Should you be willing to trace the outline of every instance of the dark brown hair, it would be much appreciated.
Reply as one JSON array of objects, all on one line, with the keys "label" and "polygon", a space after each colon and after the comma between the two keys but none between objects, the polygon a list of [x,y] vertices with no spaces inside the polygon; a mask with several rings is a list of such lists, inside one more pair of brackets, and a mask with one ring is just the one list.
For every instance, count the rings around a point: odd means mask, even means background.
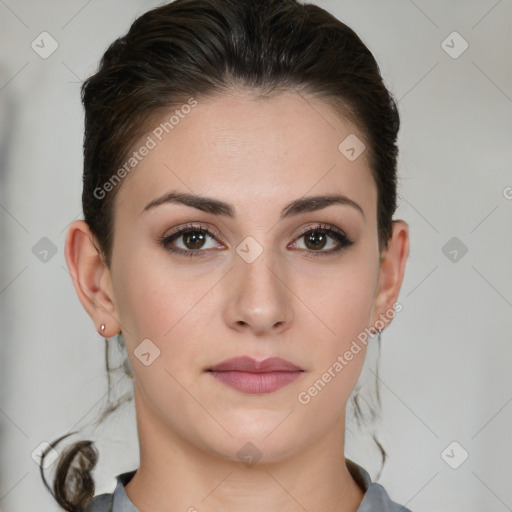
[{"label": "dark brown hair", "polygon": [[[400,123],[396,103],[383,82],[378,65],[370,51],[352,29],[318,6],[293,0],[176,0],[147,12],[134,21],[127,34],[113,42],[102,57],[98,71],[83,82],[81,91],[85,114],[83,188],[82,203],[84,216],[106,265],[110,268],[114,231],[115,199],[122,185],[104,187],[126,160],[136,143],[149,133],[156,119],[187,102],[192,97],[199,99],[228,92],[236,87],[253,92],[262,99],[281,92],[294,92],[322,99],[338,113],[352,122],[363,136],[372,174],[377,188],[377,218],[379,250],[386,248],[392,232],[392,218],[397,206],[397,184],[396,169],[398,150],[396,143]],[[44,483],[61,507],[70,511],[79,510],[94,493],[95,487],[91,472],[99,457],[92,441],[79,441],[66,450],[58,460],[52,493],[41,471]],[[105,348],[109,391],[109,404],[99,422],[121,405],[110,403],[111,386],[108,347]],[[357,388],[352,396],[357,424],[365,423]],[[122,366],[127,376],[133,377],[126,357]],[[373,433],[384,464],[386,453]],[[52,442],[53,447],[73,432]],[[381,408],[377,386],[377,407]],[[372,420],[378,416],[372,409]]]}]

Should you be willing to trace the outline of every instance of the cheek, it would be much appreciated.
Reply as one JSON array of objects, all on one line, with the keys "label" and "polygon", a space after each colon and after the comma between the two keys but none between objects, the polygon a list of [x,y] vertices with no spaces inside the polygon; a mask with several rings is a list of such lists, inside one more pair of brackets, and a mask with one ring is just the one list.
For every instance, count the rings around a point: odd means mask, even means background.
[{"label": "cheek", "polygon": [[135,341],[138,337],[147,338],[164,339],[166,334],[170,336],[173,329],[193,306],[193,299],[198,296],[200,286],[199,281],[193,281],[183,272],[179,272],[177,266],[172,264],[162,248],[157,247],[148,242],[146,248],[134,247],[127,244],[122,254],[129,254],[129,257],[120,257],[116,263],[117,268],[114,291],[117,301],[116,305],[121,322]]},{"label": "cheek", "polygon": [[379,270],[377,257],[373,258],[368,256],[368,252],[362,249],[348,254],[336,268],[330,279],[314,279],[302,278],[297,280],[299,287],[297,295],[304,298],[305,303],[314,315],[315,320],[309,323],[326,341],[331,357],[333,350],[341,350],[362,331],[370,325]]},{"label": "cheek", "polygon": [[307,326],[317,325],[318,331],[307,337],[315,340],[315,350],[311,350],[311,346],[305,348],[310,353],[313,371],[300,390],[297,401],[305,407],[305,413],[314,417],[323,417],[327,421],[334,421],[338,418],[355,386],[361,372],[365,359],[367,344],[370,340],[368,330],[370,323],[376,274],[367,268],[364,273],[347,275],[342,284],[334,284],[327,288],[310,309],[318,312],[321,322],[306,320]]},{"label": "cheek", "polygon": [[[215,284],[218,278],[210,274],[197,278],[192,277],[182,270],[184,266],[173,265],[160,250],[153,248],[147,251],[132,252],[130,258],[123,261],[115,283],[115,294],[119,299],[117,306],[121,324],[126,327],[125,339],[135,373],[144,381],[144,385],[151,386],[154,371],[160,372],[167,370],[182,381],[191,378],[190,368],[201,366],[202,348],[200,343],[205,341],[203,324],[209,325],[210,319],[204,317],[212,312],[204,310],[207,300],[201,300]],[[149,375],[145,368],[137,358],[144,346],[140,344],[147,339],[152,343],[145,342],[149,352],[158,354],[151,366],[153,374]],[[168,392],[175,382],[171,378],[164,378],[163,382],[169,382],[165,388]],[[155,384],[155,392],[160,385],[157,380]]]}]

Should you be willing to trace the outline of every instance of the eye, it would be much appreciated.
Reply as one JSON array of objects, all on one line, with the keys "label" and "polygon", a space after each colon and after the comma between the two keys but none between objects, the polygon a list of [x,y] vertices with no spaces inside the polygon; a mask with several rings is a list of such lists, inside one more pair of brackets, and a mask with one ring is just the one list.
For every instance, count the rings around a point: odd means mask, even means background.
[{"label": "eye", "polygon": [[[302,232],[296,240],[303,238],[306,248],[312,257],[316,257],[336,253],[350,246],[355,242],[349,238],[344,232],[333,226],[327,225],[322,225],[311,227]],[[329,250],[322,250],[328,243],[328,239],[334,240],[338,245]],[[296,245],[296,243],[291,245]]]},{"label": "eye", "polygon": [[[165,235],[159,239],[159,243],[164,246],[165,249],[172,253],[180,254],[188,257],[195,256],[206,256],[206,251],[204,245],[208,237],[214,239],[221,236],[214,233],[207,228],[201,225],[197,225],[189,224],[175,231],[169,235]],[[177,239],[183,239],[184,248],[180,248],[172,247],[171,244]],[[212,244],[211,248],[216,248],[218,244]]]}]

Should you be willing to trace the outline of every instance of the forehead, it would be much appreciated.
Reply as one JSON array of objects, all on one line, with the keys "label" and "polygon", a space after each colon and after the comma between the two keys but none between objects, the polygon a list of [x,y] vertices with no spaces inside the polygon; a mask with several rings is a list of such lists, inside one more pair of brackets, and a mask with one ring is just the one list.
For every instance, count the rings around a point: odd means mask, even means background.
[{"label": "forehead", "polygon": [[376,191],[369,167],[367,151],[357,147],[362,153],[355,159],[347,159],[346,146],[365,142],[363,136],[355,126],[337,113],[325,102],[302,94],[282,93],[270,98],[259,98],[245,91],[198,99],[180,108],[175,108],[162,115],[131,150],[138,153],[118,195],[119,208],[132,218],[137,217],[148,202],[167,191],[174,190],[217,197],[235,205],[237,210],[276,205],[276,209],[293,199],[308,195],[338,192],[347,194],[371,212],[376,200]]}]

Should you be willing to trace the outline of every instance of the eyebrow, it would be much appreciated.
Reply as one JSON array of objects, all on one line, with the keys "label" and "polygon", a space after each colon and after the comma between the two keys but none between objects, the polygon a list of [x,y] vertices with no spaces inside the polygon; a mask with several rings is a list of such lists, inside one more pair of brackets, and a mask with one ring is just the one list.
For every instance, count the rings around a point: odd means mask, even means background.
[{"label": "eyebrow", "polygon": [[[234,218],[235,216],[235,207],[223,201],[208,197],[185,193],[172,191],[160,197],[153,200],[146,204],[141,214],[160,205],[170,203],[186,205],[208,213]],[[349,206],[355,208],[364,218],[365,214],[361,206],[350,198],[342,194],[334,194],[332,195],[321,195],[304,197],[293,201],[288,204],[282,209],[280,217],[282,219],[288,218],[306,212],[311,212],[323,209],[334,204],[339,204]]]}]

